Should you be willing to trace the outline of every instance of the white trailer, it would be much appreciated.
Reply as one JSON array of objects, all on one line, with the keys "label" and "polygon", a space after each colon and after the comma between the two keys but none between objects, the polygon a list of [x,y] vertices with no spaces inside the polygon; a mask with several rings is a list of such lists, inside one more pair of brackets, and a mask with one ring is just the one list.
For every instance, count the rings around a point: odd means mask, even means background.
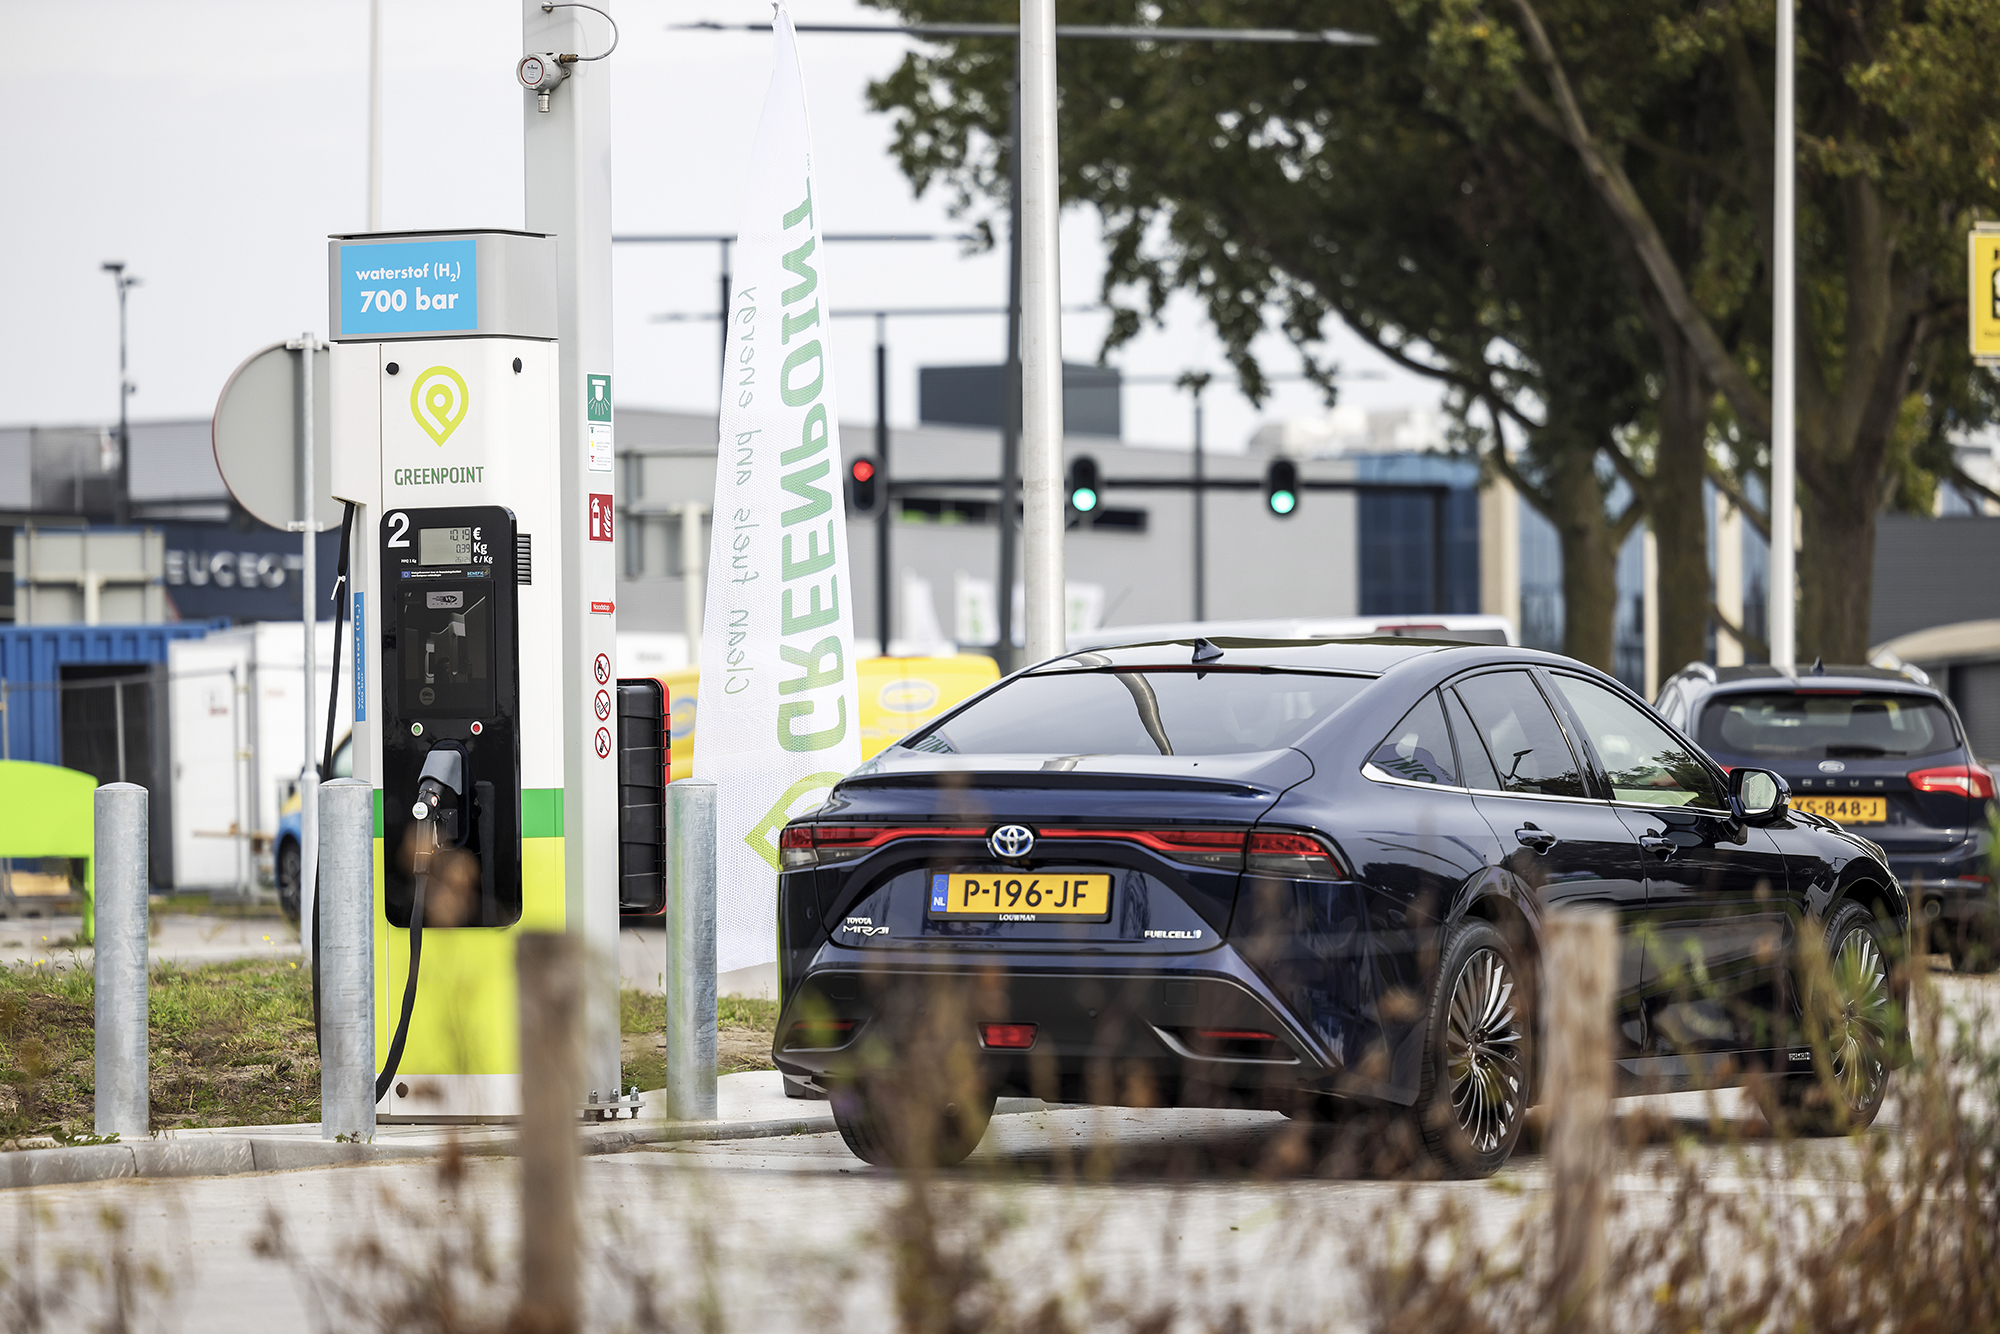
[{"label": "white trailer", "polygon": [[[248,892],[271,883],[271,848],[282,807],[294,792],[302,765],[303,643],[299,624],[266,621],[170,644],[168,700],[173,816],[174,875],[177,889]],[[328,620],[317,625],[316,682],[312,704],[322,747],[332,667],[333,624]],[[351,725],[353,692],[344,677],[333,725],[336,743]]]}]

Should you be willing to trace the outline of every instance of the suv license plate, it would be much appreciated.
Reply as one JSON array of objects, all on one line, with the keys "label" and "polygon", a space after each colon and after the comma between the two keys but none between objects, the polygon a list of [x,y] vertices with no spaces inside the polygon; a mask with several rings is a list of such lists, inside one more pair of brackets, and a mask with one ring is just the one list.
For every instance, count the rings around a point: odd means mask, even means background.
[{"label": "suv license plate", "polygon": [[1886,822],[1886,797],[1822,797],[1794,795],[1791,800],[1792,806],[1833,820],[1843,825],[1858,824],[1877,824]]},{"label": "suv license plate", "polygon": [[1108,874],[1037,874],[933,873],[928,908],[929,916],[1011,921],[1033,921],[1048,918],[1103,921],[1109,918],[1112,877]]}]

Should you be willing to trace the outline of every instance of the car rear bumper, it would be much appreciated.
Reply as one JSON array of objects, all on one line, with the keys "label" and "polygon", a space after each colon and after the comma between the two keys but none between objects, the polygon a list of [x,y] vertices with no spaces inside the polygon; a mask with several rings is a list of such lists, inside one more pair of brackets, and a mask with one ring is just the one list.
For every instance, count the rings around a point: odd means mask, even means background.
[{"label": "car rear bumper", "polygon": [[[910,1048],[906,1025],[939,1022],[962,1051],[976,1052],[977,1067],[989,1092],[1106,1105],[1248,1106],[1282,1108],[1296,1103],[1301,1092],[1333,1092],[1407,1102],[1385,1083],[1359,1078],[1316,1044],[1264,981],[1228,946],[1185,960],[1150,959],[1130,969],[1106,970],[1104,960],[1040,957],[1006,961],[941,960],[933,955],[884,958],[878,950],[860,951],[828,946],[787,995],[774,1043],[774,1063],[794,1085],[824,1092],[833,1083],[872,1073],[893,1075]],[[999,1050],[983,1041],[986,1024],[1035,1025],[1031,1046]]]},{"label": "car rear bumper", "polygon": [[2000,918],[2000,895],[1988,874],[1988,840],[1982,835],[1942,851],[1917,855],[1888,851],[1889,865],[1906,890],[1917,922],[1965,923]]}]

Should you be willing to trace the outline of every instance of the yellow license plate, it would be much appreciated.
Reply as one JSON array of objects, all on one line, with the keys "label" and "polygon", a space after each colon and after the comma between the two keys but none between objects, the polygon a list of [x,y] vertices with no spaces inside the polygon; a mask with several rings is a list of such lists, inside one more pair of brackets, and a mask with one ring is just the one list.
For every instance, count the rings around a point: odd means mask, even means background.
[{"label": "yellow license plate", "polygon": [[970,917],[1006,921],[1032,921],[1050,918],[1077,920],[1108,920],[1112,887],[1110,874],[997,874],[933,873],[928,911],[931,916]]},{"label": "yellow license plate", "polygon": [[1791,799],[1791,806],[1844,824],[1870,824],[1886,822],[1886,798],[1868,796],[1846,797],[1823,797],[1794,795]]}]

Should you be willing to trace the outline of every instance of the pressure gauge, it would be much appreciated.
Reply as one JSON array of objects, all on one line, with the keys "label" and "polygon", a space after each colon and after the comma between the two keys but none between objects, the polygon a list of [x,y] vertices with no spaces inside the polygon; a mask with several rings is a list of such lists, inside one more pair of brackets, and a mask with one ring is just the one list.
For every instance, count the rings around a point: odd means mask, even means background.
[{"label": "pressure gauge", "polygon": [[540,111],[549,110],[549,97],[554,88],[569,76],[570,68],[555,52],[526,54],[517,64],[517,79],[523,87],[537,94]]}]

